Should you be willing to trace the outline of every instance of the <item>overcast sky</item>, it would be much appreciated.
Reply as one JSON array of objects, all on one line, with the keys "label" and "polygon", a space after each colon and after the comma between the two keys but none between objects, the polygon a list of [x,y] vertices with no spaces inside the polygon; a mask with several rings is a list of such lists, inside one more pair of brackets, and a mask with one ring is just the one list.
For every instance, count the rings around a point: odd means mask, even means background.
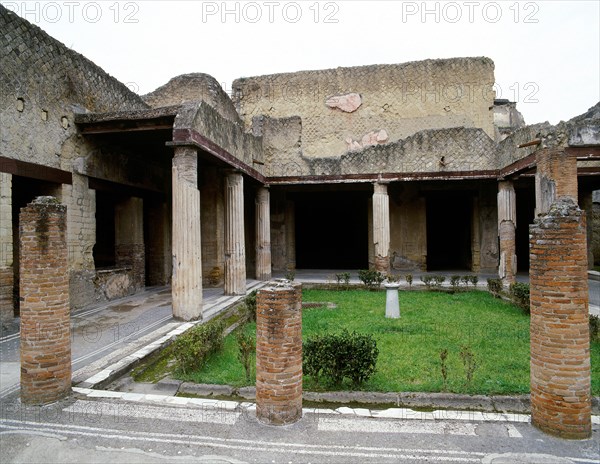
[{"label": "overcast sky", "polygon": [[600,1],[466,1],[462,2],[360,1],[216,1],[76,1],[26,2],[1,0],[2,4],[39,26],[54,37],[88,58],[140,94],[148,93],[178,74],[202,72],[212,75],[229,91],[234,78],[292,71],[373,64],[396,63],[433,58],[486,56],[494,60],[497,98],[515,100],[527,123],[565,120],[582,113],[600,100]]}]

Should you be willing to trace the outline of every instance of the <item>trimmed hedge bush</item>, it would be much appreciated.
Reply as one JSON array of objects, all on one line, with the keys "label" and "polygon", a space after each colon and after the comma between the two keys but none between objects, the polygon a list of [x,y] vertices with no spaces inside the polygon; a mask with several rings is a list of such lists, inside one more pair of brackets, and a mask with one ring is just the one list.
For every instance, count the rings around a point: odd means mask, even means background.
[{"label": "trimmed hedge bush", "polygon": [[303,369],[304,373],[313,377],[318,383],[320,378],[324,377],[326,381],[336,386],[340,386],[345,378],[349,378],[355,387],[359,385],[370,378],[376,372],[376,365],[379,352],[376,341],[371,335],[354,332],[350,333],[345,330],[338,334],[328,334],[309,338],[303,345]]}]

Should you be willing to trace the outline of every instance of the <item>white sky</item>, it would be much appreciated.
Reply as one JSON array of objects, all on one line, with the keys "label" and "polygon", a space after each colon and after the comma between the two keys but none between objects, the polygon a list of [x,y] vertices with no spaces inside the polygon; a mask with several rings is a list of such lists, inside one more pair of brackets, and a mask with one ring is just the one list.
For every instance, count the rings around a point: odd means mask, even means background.
[{"label": "white sky", "polygon": [[544,121],[556,123],[582,113],[600,100],[600,1],[545,0],[541,1],[459,1],[455,2],[415,1],[290,1],[282,0],[246,2],[198,1],[46,1],[29,2],[1,0],[2,4],[39,26],[54,37],[88,58],[140,94],[148,93],[178,74],[202,72],[212,75],[229,91],[234,78],[282,72],[373,64],[396,63],[433,58],[487,56],[494,60],[497,97],[516,101],[528,124]]}]

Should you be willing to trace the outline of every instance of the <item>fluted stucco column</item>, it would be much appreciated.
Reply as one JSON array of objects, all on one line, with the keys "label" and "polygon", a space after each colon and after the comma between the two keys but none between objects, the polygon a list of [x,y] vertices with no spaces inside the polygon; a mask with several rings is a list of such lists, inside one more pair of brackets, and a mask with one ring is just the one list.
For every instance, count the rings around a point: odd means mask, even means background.
[{"label": "fluted stucco column", "polygon": [[172,200],[173,204],[172,239],[173,265],[172,283],[173,315],[176,319],[189,320],[197,319],[202,316],[202,274],[201,251],[200,200],[200,193],[197,187],[197,153],[195,149],[188,147],[177,147],[175,151],[172,169]]},{"label": "fluted stucco column", "polygon": [[516,195],[512,181],[501,181],[498,185],[497,204],[498,202],[498,230],[500,253],[499,276],[504,284],[509,285],[515,282],[515,277],[517,269],[516,247],[515,242],[516,218]]},{"label": "fluted stucco column", "polygon": [[270,225],[270,193],[268,187],[260,187],[257,192],[256,197],[256,279],[264,281],[271,279],[271,248]]},{"label": "fluted stucco column", "polygon": [[225,196],[226,200],[225,229],[225,294],[230,295],[244,295],[246,292],[246,269],[244,225],[244,207],[243,184],[243,177],[241,173],[237,171],[227,171],[225,178]]},{"label": "fluted stucco column", "polygon": [[374,183],[373,206],[373,238],[375,249],[375,270],[384,273],[388,273],[390,265],[389,255],[390,241],[390,228],[389,205],[389,199],[387,191],[387,184]]}]

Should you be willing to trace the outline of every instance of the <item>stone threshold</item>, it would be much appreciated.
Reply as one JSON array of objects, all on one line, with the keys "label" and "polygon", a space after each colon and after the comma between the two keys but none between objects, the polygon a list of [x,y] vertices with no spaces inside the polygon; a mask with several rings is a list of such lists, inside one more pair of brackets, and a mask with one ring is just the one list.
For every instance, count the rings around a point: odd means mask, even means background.
[{"label": "stone threshold", "polygon": [[[531,419],[530,413],[483,411],[462,408],[456,409],[448,409],[438,408],[431,410],[420,410],[407,407],[394,407],[383,409],[341,406],[337,408],[303,407],[303,414],[310,414],[355,417],[362,417],[379,419],[420,420],[446,420],[469,421],[530,423]],[[73,392],[77,397],[98,400],[107,399],[134,402],[138,404],[148,404],[168,406],[194,407],[201,411],[213,410],[218,411],[253,411],[256,407],[255,403],[248,401],[237,401],[213,398],[202,398],[175,396],[161,394],[122,392],[74,387]],[[600,426],[600,415],[592,415],[592,424]]]}]

